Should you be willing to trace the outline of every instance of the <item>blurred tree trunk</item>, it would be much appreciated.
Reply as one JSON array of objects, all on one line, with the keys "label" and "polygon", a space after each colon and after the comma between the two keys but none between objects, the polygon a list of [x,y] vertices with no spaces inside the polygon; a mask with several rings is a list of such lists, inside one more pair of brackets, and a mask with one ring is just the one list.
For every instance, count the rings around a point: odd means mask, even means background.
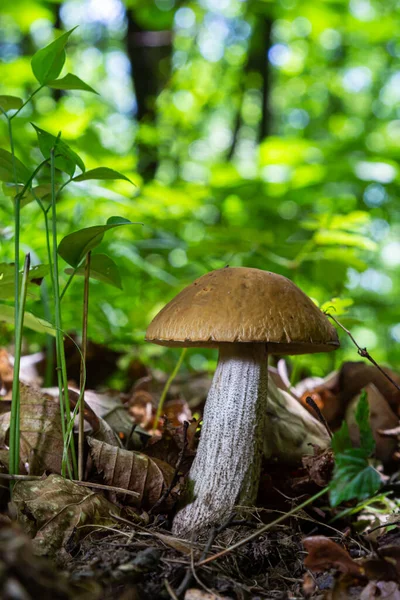
[{"label": "blurred tree trunk", "polygon": [[271,34],[273,22],[272,16],[261,14],[256,14],[248,54],[247,62],[245,66],[242,87],[240,93],[240,98],[236,120],[234,127],[233,140],[228,157],[230,160],[234,154],[237,140],[242,123],[241,112],[244,97],[247,87],[247,82],[251,73],[257,73],[261,75],[262,113],[261,119],[257,133],[257,140],[260,141],[269,135],[271,128],[271,116],[269,100],[271,82],[270,69],[270,64],[268,60],[268,53],[272,43]]},{"label": "blurred tree trunk", "polygon": [[156,101],[159,94],[169,79],[171,68],[172,44],[172,30],[156,31],[151,31],[143,28],[136,22],[132,11],[128,11],[127,53],[131,63],[137,106],[137,119],[139,124],[153,128],[154,132],[146,131],[146,142],[143,135],[139,132],[137,148],[138,152],[138,170],[145,180],[153,178],[157,168],[158,160],[158,148],[156,130]]}]

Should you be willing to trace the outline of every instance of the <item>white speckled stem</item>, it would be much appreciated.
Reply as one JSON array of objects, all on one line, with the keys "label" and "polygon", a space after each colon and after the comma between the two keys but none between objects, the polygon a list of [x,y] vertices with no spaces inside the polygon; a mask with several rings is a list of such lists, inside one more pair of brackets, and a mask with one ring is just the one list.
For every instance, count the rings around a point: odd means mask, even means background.
[{"label": "white speckled stem", "polygon": [[218,364],[205,406],[200,442],[189,476],[192,483],[194,500],[179,511],[174,519],[173,533],[183,536],[192,533],[197,533],[220,521],[232,511],[235,505],[249,505],[255,502],[259,481],[264,433],[267,415],[268,370],[266,344],[229,344],[221,346]]}]

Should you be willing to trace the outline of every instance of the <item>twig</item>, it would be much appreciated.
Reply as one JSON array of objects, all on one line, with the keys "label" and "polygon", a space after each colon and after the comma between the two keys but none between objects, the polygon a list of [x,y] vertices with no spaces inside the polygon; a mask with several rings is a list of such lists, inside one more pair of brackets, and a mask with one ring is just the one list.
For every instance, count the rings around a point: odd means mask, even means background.
[{"label": "twig", "polygon": [[[209,537],[206,544],[200,557],[200,562],[195,566],[201,566],[204,562],[218,534],[220,533],[230,525],[233,523],[233,519],[234,515],[232,514],[218,527],[214,526],[210,531]],[[179,598],[183,597],[184,594],[193,580],[193,575],[194,565],[190,565],[192,566],[187,569],[185,576],[176,592],[178,597]]]},{"label": "twig", "polygon": [[178,597],[171,586],[167,579],[164,579],[164,584],[166,589],[172,600],[178,600]]},{"label": "twig", "polygon": [[331,439],[332,439],[333,435],[326,420],[317,404],[316,403],[311,396],[307,396],[306,398],[306,402],[315,412],[319,420],[324,426],[327,432]]},{"label": "twig", "polygon": [[[140,494],[136,492],[113,486],[102,484],[90,482],[84,482],[76,480],[70,480],[74,483],[80,486],[85,487],[97,489],[129,495],[136,497],[140,497]],[[46,478],[42,476],[24,475],[15,475],[0,473],[0,479],[12,480],[21,481],[30,481],[43,480]]]},{"label": "twig", "polygon": [[183,433],[184,437],[183,441],[183,445],[178,457],[177,463],[176,463],[174,475],[172,479],[170,484],[156,503],[152,506],[148,512],[148,514],[152,514],[155,510],[157,508],[167,499],[171,492],[178,478],[179,474],[179,470],[188,444],[187,433],[189,425],[189,421],[185,421],[183,425]]},{"label": "twig", "polygon": [[329,317],[348,335],[353,343],[357,347],[357,351],[360,356],[367,359],[393,384],[398,391],[400,391],[400,387],[390,376],[385,370],[381,368],[379,364],[377,363],[369,353],[366,348],[361,348],[356,341],[350,331],[339,322],[334,316],[329,313],[324,313]]},{"label": "twig", "polygon": [[200,561],[197,565],[197,567],[207,564],[223,556],[244,545],[288,518],[307,506],[326,493],[330,488],[326,487],[310,498],[274,521],[262,527],[250,535],[220,552]]}]

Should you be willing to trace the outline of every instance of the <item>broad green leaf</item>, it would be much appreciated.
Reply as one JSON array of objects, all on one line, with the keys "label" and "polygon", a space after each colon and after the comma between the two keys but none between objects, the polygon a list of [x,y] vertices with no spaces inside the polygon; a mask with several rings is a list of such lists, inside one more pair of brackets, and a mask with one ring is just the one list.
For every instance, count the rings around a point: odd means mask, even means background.
[{"label": "broad green leaf", "polygon": [[[27,189],[24,194],[24,195],[20,200],[20,204],[21,208],[35,200],[35,195],[39,198],[44,201],[51,200],[51,184],[42,184],[31,189],[33,190]],[[3,183],[3,193],[8,197],[12,197],[15,201],[15,196],[23,191],[24,185],[19,183],[18,186],[11,184]]]},{"label": "broad green leaf", "polygon": [[377,243],[365,236],[338,230],[320,230],[316,232],[313,239],[317,245],[343,245],[355,247],[360,249],[374,251],[377,247]]},{"label": "broad green leaf", "polygon": [[355,413],[355,419],[360,432],[360,445],[362,449],[364,449],[367,454],[370,455],[374,452],[376,444],[372,431],[370,423],[370,415],[367,392],[363,390],[358,401]]},{"label": "broad green leaf", "polygon": [[350,298],[332,298],[332,299],[324,303],[320,308],[323,312],[327,312],[333,314],[333,316],[340,316],[347,313],[347,309],[353,305],[354,301]]},{"label": "broad green leaf", "polygon": [[332,506],[336,506],[342,502],[354,498],[362,500],[375,494],[381,483],[380,474],[368,464],[368,458],[376,447],[369,420],[369,407],[366,393],[363,392],[357,405],[355,416],[360,432],[360,448],[353,447],[350,437],[347,422],[343,422],[341,427],[332,437],[332,447],[335,457],[335,465],[333,477],[330,484],[330,501]]},{"label": "broad green leaf", "polygon": [[[8,151],[0,148],[0,181],[14,183],[14,179],[13,160],[12,154]],[[15,163],[15,167],[16,175],[18,183],[26,183],[30,176],[30,172],[20,160],[16,157],[14,157]]]},{"label": "broad green leaf", "polygon": [[98,94],[92,87],[87,84],[77,76],[73,74],[69,73],[60,79],[56,79],[52,81],[47,82],[47,86],[54,89],[65,90],[79,90],[86,91]]},{"label": "broad green leaf", "polygon": [[36,131],[37,134],[39,147],[45,159],[49,159],[51,150],[55,147],[55,164],[56,168],[70,175],[71,178],[74,174],[77,165],[82,171],[85,171],[85,166],[82,160],[65,142],[35,125],[32,122],[32,125]]},{"label": "broad green leaf", "polygon": [[333,507],[337,506],[342,502],[353,499],[363,500],[375,494],[380,487],[381,481],[379,473],[369,465],[364,465],[362,469],[356,461],[353,466],[353,469],[349,468],[345,473],[339,468],[334,470],[334,477],[330,485],[330,502]]},{"label": "broad green leaf", "polygon": [[[120,289],[122,289],[122,285],[120,273],[117,265],[110,257],[104,254],[97,254],[92,256],[91,255],[90,266],[90,278],[92,278],[111,285]],[[76,270],[76,275],[85,276],[85,266],[83,265]],[[65,273],[70,274],[74,273],[74,269],[70,268],[65,269]]]},{"label": "broad green leaf", "polygon": [[[0,300],[14,298],[14,265],[9,263],[0,263]],[[41,281],[49,272],[49,265],[37,265],[39,266],[32,267],[29,272],[29,282],[38,285]],[[22,281],[22,273],[20,273],[20,284]]]},{"label": "broad green leaf", "polygon": [[5,112],[9,111],[10,110],[16,110],[20,109],[23,105],[23,100],[20,98],[15,96],[5,95],[0,95],[0,108]]},{"label": "broad green leaf", "polygon": [[337,455],[344,452],[345,450],[353,448],[352,443],[350,438],[349,429],[346,421],[343,421],[340,429],[334,433],[331,444],[334,454]]},{"label": "broad green leaf", "polygon": [[120,179],[125,180],[135,185],[131,180],[124,175],[112,169],[105,167],[101,167],[89,170],[82,174],[74,177],[74,181],[78,182],[82,181],[98,179],[96,180],[113,180]]},{"label": "broad green leaf", "polygon": [[32,58],[31,63],[32,71],[38,81],[42,85],[44,85],[58,77],[64,65],[66,57],[66,54],[64,49],[69,37],[76,27],[63,34],[47,46],[36,52]]},{"label": "broad green leaf", "polygon": [[93,226],[79,230],[68,235],[62,239],[58,247],[58,253],[67,263],[73,267],[77,267],[88,252],[100,244],[106,231],[119,226],[129,224],[137,224],[121,217],[112,217],[108,220],[106,225]]},{"label": "broad green leaf", "polygon": [[[35,316],[31,313],[26,311],[24,315],[24,326],[30,329],[39,333],[45,333],[54,336],[56,331],[52,324],[45,320]],[[13,325],[15,317],[14,312],[14,307],[9,305],[4,304],[0,304],[0,321]]]}]

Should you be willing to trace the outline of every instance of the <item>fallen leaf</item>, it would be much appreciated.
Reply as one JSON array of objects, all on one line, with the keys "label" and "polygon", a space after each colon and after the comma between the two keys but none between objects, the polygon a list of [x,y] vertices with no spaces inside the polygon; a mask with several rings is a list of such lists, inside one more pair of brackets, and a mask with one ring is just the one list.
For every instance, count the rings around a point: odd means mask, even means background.
[{"label": "fallen leaf", "polygon": [[[29,463],[29,474],[34,475],[40,475],[47,470],[56,473],[60,473],[63,451],[63,440],[59,401],[44,393],[38,388],[20,383],[20,429],[21,433],[20,446],[20,458],[22,462]],[[10,413],[0,414],[0,445],[8,445],[8,436],[10,421]]]},{"label": "fallen leaf", "polygon": [[[400,416],[400,391],[374,366],[361,362],[347,362],[343,364],[339,373],[340,391],[340,395],[342,400],[345,405],[364,388],[370,383],[374,384],[379,391],[385,398],[394,413]],[[396,383],[400,386],[400,377],[396,372],[384,367],[384,371],[389,374]]]},{"label": "fallen leaf", "polygon": [[73,538],[75,542],[89,531],[82,526],[116,524],[109,514],[119,512],[118,508],[106,499],[103,495],[94,492],[88,488],[80,486],[58,475],[51,475],[43,480],[29,481],[18,481],[15,485],[13,491],[13,503],[16,508],[18,521],[26,533],[33,538],[33,546],[36,554],[53,556]]},{"label": "fallen leaf", "polygon": [[333,452],[331,448],[324,449],[314,446],[314,454],[311,456],[303,456],[302,461],[303,465],[306,469],[311,480],[319,486],[324,487],[328,485],[332,477],[334,465],[334,461]]},{"label": "fallen leaf", "polygon": [[381,600],[400,600],[400,592],[399,587],[397,583],[392,581],[381,581],[377,582],[371,581],[367,585],[362,592],[360,596],[360,600],[373,600],[377,598]]},{"label": "fallen leaf", "polygon": [[[98,472],[103,473],[104,481],[109,485],[137,492],[140,496],[136,498],[129,497],[126,502],[132,502],[136,507],[151,508],[160,498],[165,490],[170,484],[174,475],[174,468],[162,460],[151,458],[140,452],[129,451],[115,447],[92,438],[88,438],[91,456]],[[170,494],[167,500],[167,506],[171,506],[175,501],[174,496]]]},{"label": "fallen leaf", "polygon": [[347,551],[332,540],[324,536],[311,536],[303,539],[303,544],[308,554],[304,561],[304,566],[314,572],[323,571],[333,567],[344,573],[360,578],[365,578],[365,572],[361,565],[355,562],[350,556]]},{"label": "fallen leaf", "polygon": [[8,352],[4,348],[0,348],[0,395],[5,399],[11,399],[11,395],[13,376],[13,369]]}]

